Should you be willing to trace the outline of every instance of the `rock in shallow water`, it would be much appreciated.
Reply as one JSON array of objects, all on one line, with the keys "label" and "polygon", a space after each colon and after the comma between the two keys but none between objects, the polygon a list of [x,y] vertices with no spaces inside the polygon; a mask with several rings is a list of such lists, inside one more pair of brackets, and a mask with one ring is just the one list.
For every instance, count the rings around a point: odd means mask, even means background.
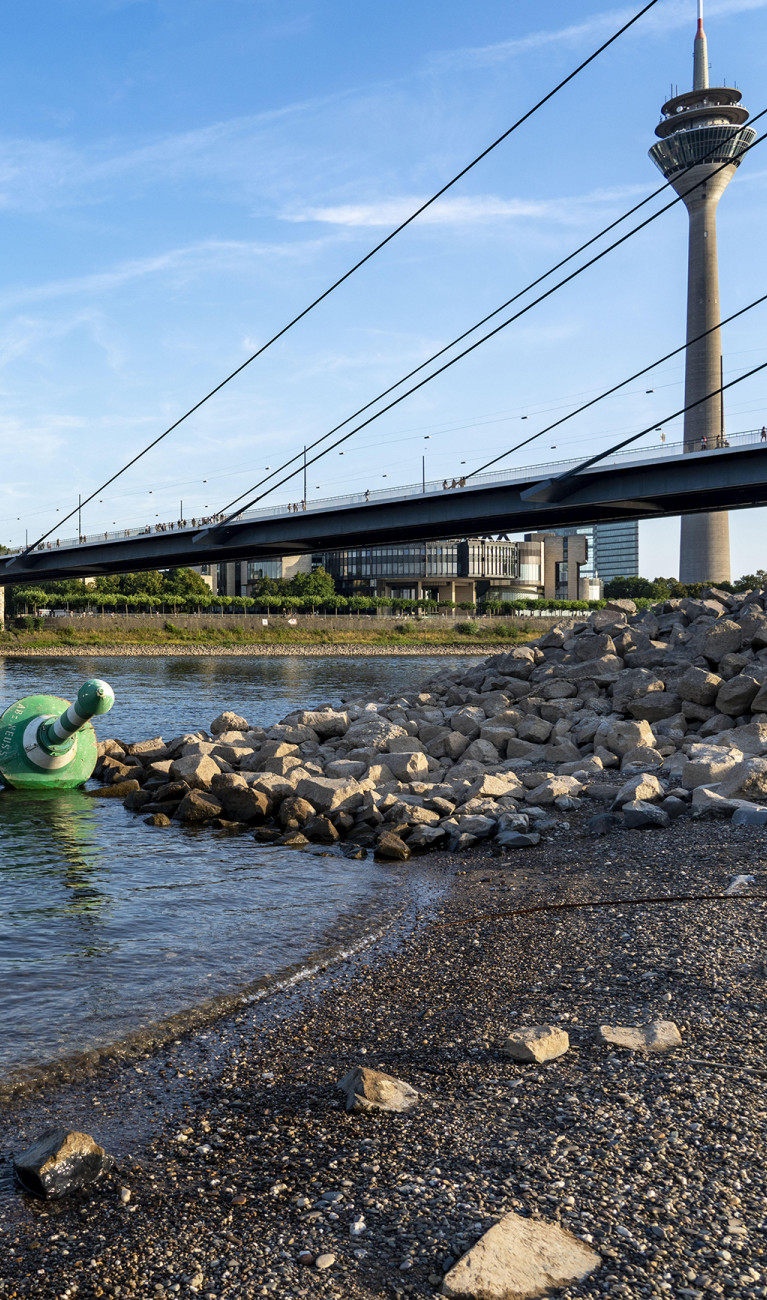
[{"label": "rock in shallow water", "polygon": [[89,1135],[59,1126],[44,1131],[28,1150],[13,1160],[15,1174],[24,1189],[36,1196],[53,1199],[62,1197],[94,1181],[106,1166],[107,1160],[106,1153]]},{"label": "rock in shallow water", "polygon": [[445,1276],[441,1293],[457,1300],[530,1300],[583,1279],[600,1266],[601,1258],[578,1239],[555,1224],[538,1220],[525,1219],[511,1212],[485,1233]]}]

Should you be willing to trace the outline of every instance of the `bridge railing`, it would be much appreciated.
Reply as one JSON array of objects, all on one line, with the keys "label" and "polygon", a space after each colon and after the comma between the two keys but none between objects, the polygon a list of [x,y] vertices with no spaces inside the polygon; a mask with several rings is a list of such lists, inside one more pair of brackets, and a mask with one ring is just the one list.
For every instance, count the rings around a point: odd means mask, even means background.
[{"label": "bridge railing", "polygon": [[[516,482],[559,475],[577,468],[586,457],[582,455],[564,460],[496,470],[464,479],[460,477],[401,485],[303,502],[271,505],[246,511],[237,519],[244,522],[284,516],[297,512],[313,513],[441,494],[445,491],[481,486],[510,485]],[[185,522],[180,528],[173,524],[148,525],[87,534],[84,543],[103,543],[168,532],[194,532],[219,521],[223,516],[209,516]],[[666,457],[670,459],[685,453],[682,441],[674,443],[663,442],[639,449],[630,448],[607,457],[594,468],[598,471],[604,471],[617,466],[626,467]],[[700,454],[724,453],[728,450],[763,442],[767,452],[767,441],[761,428],[727,435],[723,443],[701,449]],[[43,544],[37,549],[54,550],[77,547],[84,540],[73,537]],[[10,553],[20,553],[25,547],[11,548]]]}]

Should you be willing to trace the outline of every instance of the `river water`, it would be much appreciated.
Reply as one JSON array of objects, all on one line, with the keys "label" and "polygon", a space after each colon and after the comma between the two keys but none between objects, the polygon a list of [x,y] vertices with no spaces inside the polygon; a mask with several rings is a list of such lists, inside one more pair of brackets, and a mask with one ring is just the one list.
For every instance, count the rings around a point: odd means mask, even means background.
[{"label": "river water", "polygon": [[[150,827],[118,801],[93,799],[83,790],[34,794],[0,789],[0,1073],[7,1083],[72,1054],[130,1037],[172,1016],[281,977],[355,941],[400,905],[407,871],[325,852],[303,852],[256,845],[252,836],[174,826],[168,830]],[[414,658],[108,658],[0,660],[0,712],[25,694],[50,693],[72,699],[81,683],[92,675],[106,678],[116,691],[113,713],[96,723],[97,735],[136,740],[160,734],[167,738],[204,727],[223,709],[232,709],[260,726],[276,722],[292,709],[392,693],[418,685],[438,668],[467,661],[425,656]]]}]

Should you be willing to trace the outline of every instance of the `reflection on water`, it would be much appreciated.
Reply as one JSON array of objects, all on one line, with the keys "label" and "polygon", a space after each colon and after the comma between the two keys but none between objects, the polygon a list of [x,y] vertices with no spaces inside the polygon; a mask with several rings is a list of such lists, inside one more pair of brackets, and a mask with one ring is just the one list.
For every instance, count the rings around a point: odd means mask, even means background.
[{"label": "reflection on water", "polygon": [[[396,894],[396,871],[365,861],[257,846],[252,835],[148,826],[118,801],[93,799],[84,790],[28,792],[0,790],[0,986],[3,990],[0,1026],[0,1069],[3,1073],[118,1038],[204,1000],[229,993],[306,960],[317,949],[355,926],[357,916],[384,911]],[[20,696],[46,690],[71,698],[89,676],[102,676],[114,686],[118,703],[96,732],[132,740],[162,733],[167,738],[205,725],[224,708],[232,708],[253,722],[270,724],[293,708],[340,700],[340,696],[388,694],[420,682],[445,660],[423,659],[136,660],[0,661],[0,712]]]}]

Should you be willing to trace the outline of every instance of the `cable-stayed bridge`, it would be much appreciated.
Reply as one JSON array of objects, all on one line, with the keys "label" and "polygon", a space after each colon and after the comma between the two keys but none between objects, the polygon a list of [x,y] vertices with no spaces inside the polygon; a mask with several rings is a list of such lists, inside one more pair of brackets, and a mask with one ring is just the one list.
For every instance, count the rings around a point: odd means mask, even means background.
[{"label": "cable-stayed bridge", "polygon": [[311,502],[272,506],[247,512],[233,522],[205,524],[189,521],[184,528],[150,525],[46,543],[35,550],[0,556],[0,585],[211,563],[372,546],[466,536],[512,534],[609,521],[682,515],[717,509],[737,509],[767,504],[767,441],[760,429],[730,436],[725,445],[690,454],[679,442],[617,453],[586,469],[581,459],[502,470],[472,477],[463,487],[459,481],[414,484]]}]

